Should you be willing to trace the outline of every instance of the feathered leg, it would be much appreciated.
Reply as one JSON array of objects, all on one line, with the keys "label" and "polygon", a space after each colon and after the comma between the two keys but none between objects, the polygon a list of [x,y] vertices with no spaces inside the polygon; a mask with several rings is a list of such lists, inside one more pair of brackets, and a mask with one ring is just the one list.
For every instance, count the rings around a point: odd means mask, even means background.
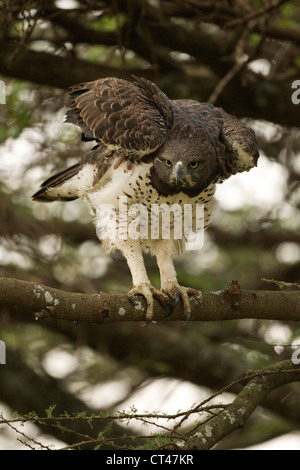
[{"label": "feathered leg", "polygon": [[165,240],[159,240],[155,247],[155,252],[160,273],[161,281],[161,291],[168,295],[176,306],[179,296],[183,303],[183,307],[187,323],[190,319],[191,315],[191,308],[189,294],[199,299],[202,297],[202,293],[195,289],[182,286],[178,284],[177,277],[173,261],[174,253],[174,245],[172,240],[163,239]]},{"label": "feathered leg", "polygon": [[142,295],[146,300],[147,307],[145,316],[147,321],[151,321],[153,314],[153,310],[154,302],[153,297],[155,297],[162,303],[166,304],[166,296],[152,285],[147,274],[140,243],[134,240],[125,240],[120,247],[126,259],[132,276],[133,288],[128,293],[129,298],[134,302],[134,297],[137,295]]}]

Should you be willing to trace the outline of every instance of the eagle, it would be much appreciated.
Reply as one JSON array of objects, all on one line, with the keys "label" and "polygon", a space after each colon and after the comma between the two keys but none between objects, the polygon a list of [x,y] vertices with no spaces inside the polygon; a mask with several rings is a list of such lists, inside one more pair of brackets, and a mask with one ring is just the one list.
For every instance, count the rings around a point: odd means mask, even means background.
[{"label": "eagle", "polygon": [[[190,231],[200,219],[203,230],[208,226],[211,216],[211,203],[217,184],[237,173],[249,170],[257,165],[259,154],[257,140],[254,131],[243,122],[214,105],[189,99],[171,100],[153,83],[141,77],[133,77],[134,82],[111,77],[70,86],[67,101],[66,122],[80,126],[83,141],[94,141],[94,147],[82,155],[77,163],[58,172],[43,182],[40,188],[33,196],[33,200],[41,202],[70,201],[81,197],[89,203],[92,209],[98,236],[106,253],[120,250],[126,259],[132,278],[133,287],[128,294],[133,303],[139,294],[146,299],[145,317],[148,322],[153,318],[154,297],[172,310],[181,298],[187,321],[191,318],[191,296],[201,299],[201,292],[178,284],[173,258],[184,250],[188,236],[185,232],[181,237],[175,234],[175,226],[184,226],[183,210],[187,205],[192,211]],[[148,278],[143,255],[146,250],[156,257],[161,283],[160,289],[153,286]],[[169,208],[168,237],[163,232],[160,213]],[[193,210],[199,206],[203,208],[200,216]],[[135,221],[135,230],[128,230]],[[103,206],[111,209],[103,213]],[[141,212],[137,218],[137,206]]]}]

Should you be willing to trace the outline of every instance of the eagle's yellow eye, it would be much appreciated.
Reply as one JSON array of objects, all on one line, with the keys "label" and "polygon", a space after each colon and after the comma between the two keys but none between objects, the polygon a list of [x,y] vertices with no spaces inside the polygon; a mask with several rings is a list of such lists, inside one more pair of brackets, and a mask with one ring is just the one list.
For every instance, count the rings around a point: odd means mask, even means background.
[{"label": "eagle's yellow eye", "polygon": [[172,162],[169,160],[165,160],[164,162],[167,167],[168,167],[172,166]]},{"label": "eagle's yellow eye", "polygon": [[199,162],[197,161],[194,161],[190,162],[189,166],[193,169],[197,168],[199,164]]}]

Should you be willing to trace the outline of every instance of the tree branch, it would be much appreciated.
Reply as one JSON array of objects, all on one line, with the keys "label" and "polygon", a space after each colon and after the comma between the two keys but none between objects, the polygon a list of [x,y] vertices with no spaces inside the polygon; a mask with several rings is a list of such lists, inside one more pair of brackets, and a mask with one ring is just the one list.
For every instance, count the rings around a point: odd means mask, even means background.
[{"label": "tree branch", "polygon": [[[35,312],[37,319],[42,319],[47,317],[78,322],[86,322],[100,324],[127,321],[144,321],[145,301],[143,297],[137,297],[134,306],[126,295],[101,293],[95,294],[88,294],[72,293],[63,291],[31,282],[7,278],[0,278],[0,305],[12,309],[21,307],[27,311]],[[230,284],[229,288],[219,292],[204,293],[201,301],[191,299],[193,321],[218,321],[247,318],[289,321],[300,321],[300,291],[242,291],[236,281]],[[153,320],[159,321],[170,320],[185,320],[181,304],[177,305],[172,315],[168,316],[168,309],[155,301],[154,315]]]},{"label": "tree branch", "polygon": [[231,404],[226,407],[226,409],[208,422],[201,425],[186,443],[186,448],[190,449],[205,450],[210,449],[223,438],[243,426],[249,417],[271,391],[283,385],[293,382],[300,381],[300,367],[293,365],[291,361],[284,361],[267,367],[255,374],[251,374],[252,378],[242,390]]},{"label": "tree branch", "polygon": [[[148,377],[157,378],[162,376],[161,357],[165,365],[163,369],[169,377],[187,381],[199,386],[217,390],[225,387],[230,383],[234,384],[226,390],[236,394],[240,392],[240,385],[236,383],[236,379],[250,369],[256,369],[260,363],[261,359],[254,359],[242,349],[226,344],[231,336],[234,345],[237,338],[240,345],[240,334],[233,323],[226,325],[226,331],[220,323],[218,329],[228,333],[223,337],[218,334],[217,341],[207,337],[203,330],[203,323],[194,323],[183,329],[180,323],[160,323],[159,328],[153,323],[144,328],[138,323],[120,323],[110,324],[108,328],[96,327],[91,323],[81,323],[80,327],[69,322],[62,322],[54,319],[41,324],[56,334],[62,335],[73,344],[81,343],[83,336],[87,346],[103,354],[107,354],[122,367],[127,367],[129,361],[134,362],[139,370]],[[274,391],[266,397],[261,406],[277,415],[298,429],[300,425],[300,397],[291,384]],[[9,315],[6,308],[6,321],[24,324],[32,323],[32,317],[19,306],[17,310],[11,311]],[[269,360],[277,360],[278,356],[272,354],[272,347],[268,346],[263,352]],[[281,359],[288,359],[292,355],[291,351]],[[190,334],[190,328],[193,328],[193,339]],[[138,338],[137,342],[131,339]],[[137,363],[134,358],[139,358]],[[172,334],[169,333],[172,326]],[[264,365],[268,363],[266,358]]]},{"label": "tree branch", "polygon": [[274,0],[276,1],[271,1],[260,9],[256,11],[255,10],[245,16],[243,16],[239,18],[234,19],[225,24],[225,27],[229,28],[235,26],[242,24],[248,23],[250,21],[264,15],[269,12],[275,9],[278,9],[282,4],[287,3],[288,0]]},{"label": "tree branch", "polygon": [[[128,71],[113,67],[106,66],[79,59],[70,55],[63,57],[46,52],[42,52],[29,49],[25,47],[14,56],[17,47],[18,43],[12,40],[0,40],[0,73],[5,75],[27,80],[42,84],[63,88],[88,80],[94,80],[100,77],[110,76],[131,79],[131,74],[138,75],[142,75],[142,71],[138,69]],[[10,60],[12,56],[15,60]]]},{"label": "tree branch", "polygon": [[[62,386],[61,381],[48,375],[42,367],[37,371],[28,365],[22,353],[9,348],[7,352],[7,357],[9,357],[9,366],[1,368],[1,377],[2,385],[0,389],[0,400],[13,410],[24,416],[28,413],[33,410],[39,415],[43,415],[48,407],[56,403],[55,412],[59,414],[63,414],[67,410],[70,415],[75,416],[80,412],[84,412],[92,415],[96,410],[90,407],[82,400],[70,392],[67,387]],[[39,427],[41,433],[46,434],[47,433],[69,444],[76,443],[76,436],[69,433],[62,434],[60,428],[42,423],[38,421],[34,424]],[[129,435],[129,431],[121,427],[116,421],[111,423],[113,436],[121,438],[123,436]],[[103,432],[106,424],[100,421],[93,422],[93,427],[95,434]],[[82,421],[78,421],[75,429],[79,432],[85,432],[90,428]],[[16,393],[16,377],[20,385],[18,388],[18,393]],[[96,412],[100,414],[103,410],[98,408]],[[134,432],[130,432],[131,437]]]}]

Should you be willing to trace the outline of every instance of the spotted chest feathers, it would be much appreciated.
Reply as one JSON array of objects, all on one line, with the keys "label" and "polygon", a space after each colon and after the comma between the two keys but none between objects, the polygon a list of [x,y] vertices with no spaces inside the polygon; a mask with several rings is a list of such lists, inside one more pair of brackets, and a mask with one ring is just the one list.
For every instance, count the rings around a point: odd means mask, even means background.
[{"label": "spotted chest feathers", "polygon": [[[125,163],[111,172],[106,184],[101,187],[95,186],[91,192],[86,196],[95,213],[95,222],[98,236],[102,241],[103,248],[109,253],[121,248],[128,238],[136,240],[141,244],[144,251],[155,252],[155,243],[163,238],[168,238],[173,245],[173,251],[179,253],[183,251],[185,241],[186,229],[184,225],[184,217],[192,222],[192,228],[194,232],[196,227],[207,228],[211,215],[211,201],[215,191],[215,184],[210,185],[196,197],[190,197],[182,192],[168,196],[160,194],[152,185],[150,171],[151,163],[136,166],[129,171]],[[103,214],[103,206],[109,206],[111,210],[110,214]],[[196,212],[196,205],[202,206],[201,211]],[[109,236],[108,231],[113,228]]]}]

